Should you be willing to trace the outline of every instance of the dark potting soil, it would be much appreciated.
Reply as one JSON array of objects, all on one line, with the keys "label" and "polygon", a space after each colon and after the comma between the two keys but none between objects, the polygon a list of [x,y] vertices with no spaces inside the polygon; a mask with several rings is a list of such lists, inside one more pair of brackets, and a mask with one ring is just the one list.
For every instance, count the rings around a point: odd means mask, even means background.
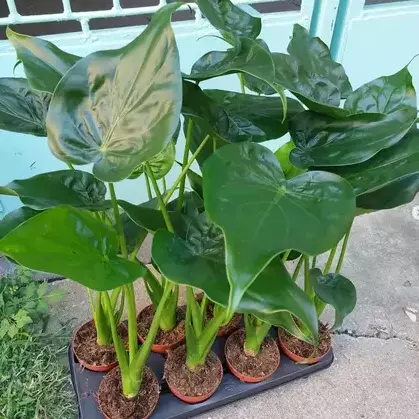
[{"label": "dark potting soil", "polygon": [[205,395],[216,390],[220,384],[222,379],[222,365],[220,360],[216,354],[211,351],[208,356],[204,365],[197,367],[195,371],[191,371],[187,368],[186,361],[186,346],[182,345],[176,349],[169,352],[164,368],[164,376],[170,387],[174,388],[181,394],[185,396],[195,397]]},{"label": "dark potting soil", "polygon": [[320,357],[324,355],[328,352],[331,347],[331,335],[328,326],[319,322],[319,344],[317,348],[312,345],[297,338],[289,333],[283,329],[279,329],[279,333],[280,339],[285,346],[293,353],[304,358],[313,358]]},{"label": "dark potting soil", "polygon": [[129,399],[123,397],[121,375],[119,368],[113,369],[105,376],[100,385],[98,393],[98,399],[99,405],[102,411],[108,418],[115,419],[142,419],[148,416],[154,409],[157,404],[159,398],[160,388],[157,378],[149,367],[145,367],[140,392],[135,398]]},{"label": "dark potting soil", "polygon": [[244,353],[245,332],[243,328],[231,334],[226,343],[225,350],[226,357],[231,365],[239,372],[244,375],[257,378],[271,375],[278,368],[280,359],[280,354],[277,342],[271,337],[266,337],[262,343],[259,353],[255,356],[249,356]]},{"label": "dark potting soil", "polygon": [[[73,346],[76,357],[86,364],[94,366],[109,365],[117,360],[113,344],[109,345],[99,345],[97,342],[97,334],[94,322],[93,320],[80,327],[80,328],[76,333],[73,339]],[[119,324],[119,335],[126,346],[128,342],[128,332],[125,326]]]},{"label": "dark potting soil", "polygon": [[[185,313],[184,308],[178,307],[177,312],[177,323],[174,329],[168,332],[160,330],[158,332],[154,343],[160,345],[171,345],[182,341],[185,337]],[[153,305],[149,305],[142,310],[137,317],[137,327],[139,335],[144,339],[146,338],[153,319],[155,310]]]}]

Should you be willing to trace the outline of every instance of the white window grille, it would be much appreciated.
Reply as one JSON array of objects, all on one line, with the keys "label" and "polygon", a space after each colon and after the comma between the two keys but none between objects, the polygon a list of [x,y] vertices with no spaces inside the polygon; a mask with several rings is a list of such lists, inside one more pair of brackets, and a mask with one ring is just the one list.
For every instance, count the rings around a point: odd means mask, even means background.
[{"label": "white window grille", "polygon": [[[38,24],[54,22],[64,22],[77,21],[80,23],[82,31],[86,37],[90,36],[91,30],[89,23],[92,19],[97,19],[125,17],[152,14],[168,3],[175,0],[159,0],[159,4],[152,6],[123,7],[120,0],[113,0],[113,5],[111,9],[105,10],[83,11],[73,11],[71,5],[71,0],[61,0],[62,4],[63,12],[58,13],[31,15],[26,15],[20,14],[16,6],[15,0],[6,0],[9,11],[8,17],[0,17],[0,26],[28,24]],[[242,4],[254,6],[262,13],[276,11],[274,4],[279,5],[278,10],[290,11],[299,10],[301,4],[301,0],[232,0],[236,4]],[[201,22],[202,18],[200,11],[195,3],[189,3],[182,6],[178,11],[192,10],[191,19],[197,23]]]}]

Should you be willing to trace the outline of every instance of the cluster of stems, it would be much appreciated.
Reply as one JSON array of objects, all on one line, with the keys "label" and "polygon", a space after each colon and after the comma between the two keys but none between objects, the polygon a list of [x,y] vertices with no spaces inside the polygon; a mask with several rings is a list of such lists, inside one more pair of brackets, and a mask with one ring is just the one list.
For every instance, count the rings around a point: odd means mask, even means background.
[{"label": "cluster of stems", "polygon": [[244,314],[245,334],[244,351],[247,356],[254,357],[258,355],[260,351],[261,346],[264,340],[268,334],[271,327],[271,324],[262,321],[256,317],[250,314]]}]

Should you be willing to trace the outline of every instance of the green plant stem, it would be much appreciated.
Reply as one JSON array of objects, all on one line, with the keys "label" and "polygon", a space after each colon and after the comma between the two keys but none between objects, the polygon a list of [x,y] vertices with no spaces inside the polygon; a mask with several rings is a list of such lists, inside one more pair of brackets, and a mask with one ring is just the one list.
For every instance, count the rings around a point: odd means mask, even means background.
[{"label": "green plant stem", "polygon": [[152,195],[150,184],[150,181],[148,176],[147,173],[144,173],[145,177],[146,188],[147,190],[148,199],[151,200],[153,198]]},{"label": "green plant stem", "polygon": [[208,140],[210,137],[210,135],[207,135],[198,147],[189,160],[187,164],[183,168],[180,174],[172,186],[168,191],[164,199],[164,202],[166,205],[182,180],[187,174],[187,172],[192,164],[195,160],[199,153],[205,145]]},{"label": "green plant stem", "polygon": [[299,259],[293,274],[292,278],[294,282],[296,281],[300,270],[302,265],[304,261],[304,258],[302,254]]},{"label": "green plant stem", "polygon": [[238,75],[240,82],[241,93],[244,94],[245,94],[245,87],[244,82],[243,75],[244,74],[240,73]]},{"label": "green plant stem", "polygon": [[314,292],[310,278],[309,273],[310,267],[309,256],[305,254],[304,255],[304,290],[307,295],[308,295],[310,299],[313,299],[315,295]]},{"label": "green plant stem", "polygon": [[291,252],[291,248],[290,250],[286,251],[283,256],[282,258],[282,262],[286,262]]},{"label": "green plant stem", "polygon": [[119,211],[118,204],[113,183],[109,183],[109,188],[110,192],[113,211],[116,223],[116,226],[119,239],[120,247],[122,255],[125,259],[128,259],[128,253],[125,236],[123,230],[122,222]]},{"label": "green plant stem", "polygon": [[186,289],[187,297],[187,303],[188,309],[191,309],[192,323],[194,330],[195,335],[199,337],[200,336],[202,332],[203,322],[200,320],[202,319],[199,305],[195,298],[192,288],[188,286]]},{"label": "green plant stem", "polygon": [[[187,130],[187,133],[185,145],[183,158],[182,163],[182,167],[185,167],[187,165],[191,142],[193,130],[193,125],[194,123],[192,118],[189,118]],[[181,180],[179,187],[179,194],[177,204],[177,211],[181,212],[183,207],[183,200],[186,180],[186,176],[184,176]]]},{"label": "green plant stem", "polygon": [[212,138],[213,147],[213,151],[214,153],[217,149],[217,145],[215,137]]},{"label": "green plant stem", "polygon": [[129,260],[134,261],[136,259],[138,252],[142,245],[147,235],[145,235],[136,245],[134,249],[130,254],[129,256]]},{"label": "green plant stem", "polygon": [[338,244],[332,248],[329,255],[328,259],[326,263],[324,271],[324,275],[328,274],[330,271],[334,258],[335,255],[337,250]]},{"label": "green plant stem", "polygon": [[92,290],[87,287],[85,287],[87,292],[90,305],[93,318],[94,320],[95,316],[95,306],[94,304]]},{"label": "green plant stem", "polygon": [[149,176],[155,193],[159,204],[160,211],[161,211],[166,224],[167,228],[169,232],[174,233],[174,229],[166,208],[166,205],[163,199],[156,180],[153,174],[149,165],[149,163],[146,163],[146,169],[147,173]]},{"label": "green plant stem", "polygon": [[351,224],[344,238],[344,240],[342,246],[341,251],[336,268],[336,272],[337,274],[340,273],[343,263],[347,247],[348,242],[352,227],[352,224]]},{"label": "green plant stem", "polygon": [[167,189],[167,186],[166,179],[164,176],[162,179],[163,192],[166,193]]},{"label": "green plant stem", "polygon": [[70,163],[66,163],[67,167],[71,170],[75,170],[73,165]]},{"label": "green plant stem", "polygon": [[251,315],[247,315],[245,318],[249,316],[245,322],[245,330],[246,334],[244,346],[244,351],[246,355],[253,357],[258,355],[261,346],[271,327],[270,323],[263,322]]},{"label": "green plant stem", "polygon": [[200,304],[201,314],[201,316],[203,320],[203,322],[205,321],[206,309],[207,309],[208,301],[207,295],[204,293]]},{"label": "green plant stem", "polygon": [[316,266],[317,260],[317,256],[314,256],[312,260],[312,268],[315,268]]},{"label": "green plant stem", "polygon": [[124,286],[124,290],[127,302],[128,326],[129,351],[130,364],[133,360],[136,352],[137,352],[138,348],[137,324],[136,317],[136,308],[135,297],[133,285],[132,283]]}]

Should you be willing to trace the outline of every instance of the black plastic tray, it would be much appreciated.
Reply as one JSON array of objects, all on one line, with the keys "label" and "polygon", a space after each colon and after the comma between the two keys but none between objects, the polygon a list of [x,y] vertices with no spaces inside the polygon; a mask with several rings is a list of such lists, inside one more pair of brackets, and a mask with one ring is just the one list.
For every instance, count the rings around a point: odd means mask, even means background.
[{"label": "black plastic tray", "polygon": [[[152,353],[147,363],[155,372],[161,383],[161,395],[156,409],[151,417],[153,419],[186,419],[204,412],[253,395],[288,382],[311,374],[315,372],[329,367],[335,358],[331,349],[328,354],[320,361],[313,365],[296,364],[281,352],[280,368],[269,378],[259,383],[250,384],[242,383],[225,368],[223,381],[215,394],[209,399],[201,403],[192,405],[186,404],[171,394],[163,377],[163,370],[165,358],[161,355]],[[82,368],[75,358],[70,345],[68,353],[72,380],[78,401],[80,419],[105,419],[98,408],[95,397],[97,391],[104,374],[90,371]],[[217,338],[212,349],[220,358],[224,365],[225,361],[224,350],[225,338]],[[277,335],[277,331],[272,329],[272,335]]]}]

